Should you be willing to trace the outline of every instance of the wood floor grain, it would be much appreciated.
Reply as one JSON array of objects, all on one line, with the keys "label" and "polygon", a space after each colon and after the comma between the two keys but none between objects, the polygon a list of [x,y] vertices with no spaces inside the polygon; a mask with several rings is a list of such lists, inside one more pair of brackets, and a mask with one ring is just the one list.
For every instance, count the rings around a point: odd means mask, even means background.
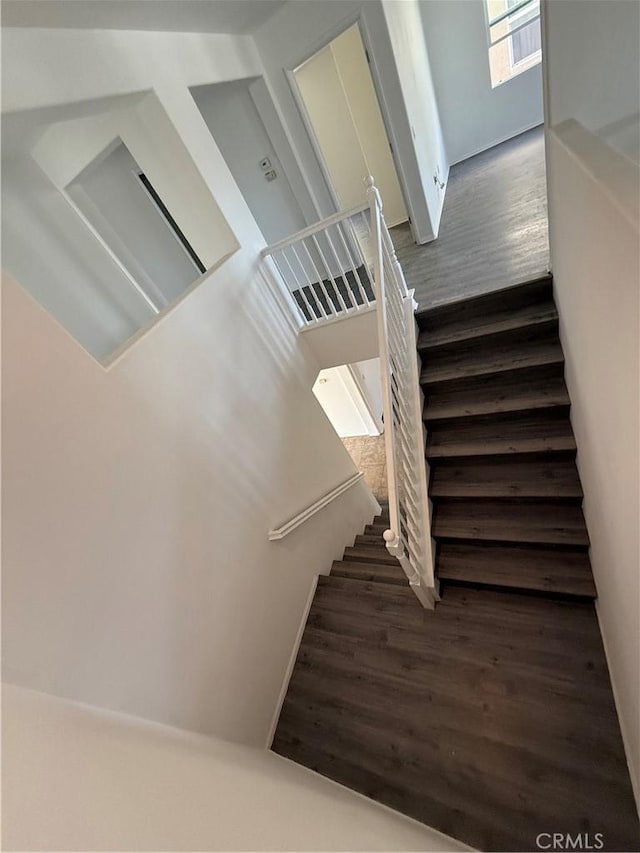
[{"label": "wood floor grain", "polygon": [[421,246],[414,243],[408,223],[391,229],[392,238],[409,287],[414,288],[420,308],[431,307],[532,279],[548,270],[549,260],[543,128],[537,128],[452,167],[450,172],[438,237],[435,241]]},{"label": "wood floor grain", "polygon": [[490,591],[448,587],[435,615],[426,613],[406,586],[321,577],[279,723],[272,749],[339,782],[483,850],[536,850],[535,837],[543,831],[604,833],[605,850],[637,850],[638,826],[593,604],[557,601]]}]

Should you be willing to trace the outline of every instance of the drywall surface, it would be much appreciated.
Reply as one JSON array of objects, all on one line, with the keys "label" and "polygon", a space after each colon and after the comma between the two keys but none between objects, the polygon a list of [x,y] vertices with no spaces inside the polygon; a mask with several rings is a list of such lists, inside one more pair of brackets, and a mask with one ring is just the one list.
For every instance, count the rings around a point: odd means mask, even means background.
[{"label": "drywall surface", "polygon": [[202,274],[178,240],[169,224],[137,177],[140,167],[124,144],[119,143],[107,156],[85,169],[69,187],[67,191],[79,208],[145,291],[153,294],[155,303],[165,306],[181,295]]},{"label": "drywall surface", "polygon": [[130,279],[105,251],[103,246],[78,216],[75,210],[29,156],[16,155],[2,157],[2,267],[18,278],[35,298],[90,352],[98,358],[104,358],[139,329],[152,321],[155,316],[153,310],[131,283]]},{"label": "drywall surface", "polygon": [[420,5],[447,156],[453,165],[543,122],[542,72],[539,65],[492,89],[490,76],[484,0],[425,0]]},{"label": "drywall surface", "polygon": [[578,465],[585,495],[584,507],[591,543],[591,561],[598,591],[597,607],[630,767],[637,796],[640,773],[640,568],[638,521],[640,510],[638,488],[640,424],[639,419],[640,372],[638,343],[640,230],[638,222],[640,175],[636,166],[573,122],[547,134],[551,253],[562,343],[566,361],[566,378],[572,402],[571,416],[578,447]]},{"label": "drywall surface", "polygon": [[[5,678],[17,684],[237,741],[264,745],[311,584],[318,573],[326,572],[373,514],[376,504],[365,484],[359,483],[281,542],[269,543],[267,532],[343,482],[356,469],[310,392],[320,366],[281,308],[280,296],[260,273],[259,254],[264,239],[183,80],[163,81],[156,92],[163,109],[241,247],[123,353],[106,371],[8,274],[3,283],[3,646]],[[89,97],[121,82],[121,69],[144,68],[136,80],[148,79],[147,57],[123,51],[119,33],[33,33],[33,43],[21,32],[21,45],[29,58],[28,76],[59,96],[69,57],[59,47],[82,48],[82,89]],[[171,37],[161,38],[172,66]],[[109,51],[115,79],[110,78],[105,53]],[[39,286],[48,290],[44,272]]]},{"label": "drywall surface", "polygon": [[545,30],[545,51],[548,80],[547,104],[549,125],[554,126],[568,119],[575,119],[589,130],[603,138],[610,145],[636,162],[640,162],[640,76],[637,70],[640,66],[640,4],[626,0],[563,0],[559,2],[552,1],[544,4]]},{"label": "drywall surface", "polygon": [[372,75],[393,149],[400,182],[416,239],[423,243],[433,238],[434,234],[416,149],[425,143],[421,138],[413,139],[404,99],[403,90],[394,55],[388,27],[380,0],[331,0],[305,0],[305,3],[287,3],[256,31],[254,37],[264,68],[265,77],[280,116],[287,130],[289,146],[280,155],[297,198],[309,223],[335,212],[335,208],[307,132],[285,70],[293,70],[343,32],[357,20],[370,55]]},{"label": "drywall surface", "polygon": [[382,431],[383,400],[382,393],[381,372],[380,358],[374,358],[355,363],[351,365],[357,381],[364,395],[371,412],[378,425],[378,432]]},{"label": "drywall surface", "polygon": [[270,752],[240,746],[76,704],[9,685],[3,685],[3,849],[10,850],[261,851],[449,851],[470,849],[440,833],[379,805]]},{"label": "drywall surface", "polygon": [[379,433],[364,401],[362,393],[354,380],[349,368],[345,365],[321,370],[313,387],[314,394],[340,438],[353,436],[372,435],[378,435]]},{"label": "drywall surface", "polygon": [[165,84],[171,87],[183,87],[255,76],[262,72],[252,37],[217,34],[20,28],[7,28],[2,32],[2,113],[51,106],[160,88]]},{"label": "drywall surface", "polygon": [[305,343],[312,352],[318,365],[321,369],[377,358],[379,354],[377,331],[377,314],[375,310],[370,310],[333,322],[314,327],[310,326],[305,328],[302,333]]},{"label": "drywall surface", "polygon": [[[272,244],[304,228],[307,224],[251,95],[248,80],[192,88],[192,94],[227,164],[268,244]],[[271,181],[265,180],[266,171],[275,171],[277,177]],[[260,163],[267,157],[271,165],[262,170]],[[259,82],[254,80],[251,84],[253,92],[258,88]]]},{"label": "drywall surface", "polygon": [[427,205],[433,236],[437,237],[444,199],[449,166],[446,154],[428,54],[421,20],[418,0],[382,0],[406,114],[410,125],[411,137],[415,153],[421,185]]}]

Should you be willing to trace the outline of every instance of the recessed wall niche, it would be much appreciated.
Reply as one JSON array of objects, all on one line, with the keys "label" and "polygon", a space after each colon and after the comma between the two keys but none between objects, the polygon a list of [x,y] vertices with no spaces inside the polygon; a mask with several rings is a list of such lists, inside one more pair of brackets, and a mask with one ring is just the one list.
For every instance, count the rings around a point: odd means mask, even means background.
[{"label": "recessed wall niche", "polygon": [[60,108],[60,118],[49,111],[3,116],[2,191],[3,265],[84,348],[106,366],[141,331],[151,326],[240,246],[170,118],[153,92]]}]

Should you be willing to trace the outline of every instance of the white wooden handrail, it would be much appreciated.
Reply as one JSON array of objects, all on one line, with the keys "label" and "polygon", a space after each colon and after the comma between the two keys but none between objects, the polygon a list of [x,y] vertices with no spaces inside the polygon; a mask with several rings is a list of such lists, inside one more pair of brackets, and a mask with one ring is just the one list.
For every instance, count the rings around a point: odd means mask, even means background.
[{"label": "white wooden handrail", "polygon": [[306,228],[263,249],[261,253],[261,257],[265,257],[272,254],[278,250],[291,245],[305,238],[313,235],[327,228],[364,211],[368,209],[370,203],[364,202],[352,208],[340,211]]},{"label": "white wooden handrail", "polygon": [[333,489],[326,493],[317,500],[277,527],[269,531],[268,536],[269,540],[273,541],[282,539],[314,515],[325,507],[336,498],[345,492],[358,482],[363,478],[363,473],[357,472]]},{"label": "white wooden handrail", "polygon": [[373,178],[367,180],[373,248],[373,274],[377,313],[385,430],[385,447],[389,500],[389,528],[383,533],[387,549],[400,563],[413,590],[423,606],[432,609],[439,597],[434,568],[430,502],[428,497],[425,452],[425,436],[422,415],[423,400],[419,380],[414,293],[409,292],[384,219],[382,201]]}]

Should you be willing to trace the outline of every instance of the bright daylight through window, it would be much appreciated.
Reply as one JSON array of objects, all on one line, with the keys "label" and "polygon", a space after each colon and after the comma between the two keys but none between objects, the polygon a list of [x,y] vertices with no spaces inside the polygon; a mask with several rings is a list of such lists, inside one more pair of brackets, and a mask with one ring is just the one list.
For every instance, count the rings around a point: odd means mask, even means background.
[{"label": "bright daylight through window", "polygon": [[485,0],[489,38],[489,59],[492,87],[495,87],[539,63],[541,58],[540,0]]}]

